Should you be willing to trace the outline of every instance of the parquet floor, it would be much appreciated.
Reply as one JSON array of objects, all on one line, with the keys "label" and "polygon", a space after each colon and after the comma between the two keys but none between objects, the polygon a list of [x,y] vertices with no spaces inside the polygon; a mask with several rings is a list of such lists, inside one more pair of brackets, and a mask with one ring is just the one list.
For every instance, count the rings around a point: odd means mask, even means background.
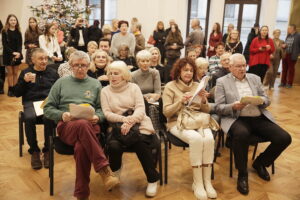
[{"label": "parquet floor", "polygon": [[[218,200],[241,200],[245,199],[254,200],[300,200],[300,119],[300,86],[296,86],[291,89],[277,89],[268,93],[273,102],[269,109],[274,115],[280,125],[288,131],[292,135],[293,141],[289,147],[279,158],[275,163],[276,169],[275,175],[271,175],[271,182],[266,182],[260,179],[251,168],[251,161],[249,160],[249,178],[250,192],[248,196],[244,196],[239,194],[236,189],[237,170],[234,170],[234,178],[229,178],[229,152],[227,148],[221,148],[222,155],[218,159],[215,165],[215,179],[213,183],[218,193]],[[75,175],[75,167],[73,157],[55,154],[55,171],[54,197],[49,197],[49,185],[48,170],[42,169],[37,171],[30,169],[30,157],[27,151],[27,145],[23,147],[24,156],[20,158],[18,154],[18,113],[22,108],[20,99],[14,98],[9,98],[5,95],[0,95],[0,200],[46,200],[50,199],[65,200],[74,199],[73,194]],[[146,184],[146,180],[141,167],[135,155],[126,153],[123,158],[123,168],[121,176],[121,185],[111,192],[104,191],[100,177],[93,170],[91,174],[91,199],[112,200],[135,200],[146,199],[144,195]],[[169,183],[159,188],[158,195],[152,199],[161,200],[191,200],[195,199],[191,188],[192,180],[192,170],[189,165],[188,154],[188,149],[184,150],[173,146],[169,153]],[[42,131],[42,127],[38,127],[38,135],[41,146],[43,142]],[[259,144],[258,151],[265,149],[265,144]],[[253,149],[252,147],[249,152],[249,159]]]}]

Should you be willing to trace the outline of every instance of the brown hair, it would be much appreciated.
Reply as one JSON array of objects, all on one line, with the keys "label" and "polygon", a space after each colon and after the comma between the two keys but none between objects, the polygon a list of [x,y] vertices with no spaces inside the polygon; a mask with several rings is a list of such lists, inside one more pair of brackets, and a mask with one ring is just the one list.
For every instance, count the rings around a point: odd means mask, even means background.
[{"label": "brown hair", "polygon": [[[166,42],[167,40],[169,44],[176,43],[182,43],[182,39],[183,40],[177,24],[172,24],[174,25],[171,25],[171,28],[168,35],[166,39]],[[176,31],[175,32],[174,34],[171,29],[172,29],[172,26],[175,26]]]},{"label": "brown hair", "polygon": [[216,30],[217,31],[212,30],[211,34],[213,34],[215,32],[218,34],[222,33],[221,32],[221,28],[219,23],[217,22],[215,23],[217,27]]},{"label": "brown hair", "polygon": [[[56,25],[54,23],[50,23],[45,25],[45,29],[44,34],[47,42],[48,44],[51,40],[50,37],[51,37],[50,33],[50,29],[53,25],[54,26]],[[52,37],[57,37],[55,35]]]},{"label": "brown hair", "polygon": [[[32,17],[30,17],[28,21],[28,27],[25,33],[25,36],[30,40],[32,40],[39,36],[41,34],[38,26],[36,18]],[[31,28],[30,23],[31,20],[34,20],[36,24],[36,27],[33,29]]]},{"label": "brown hair", "polygon": [[218,42],[217,44],[216,42],[215,49],[219,48],[217,47],[219,46],[223,46],[225,49],[225,44],[222,42]]},{"label": "brown hair", "polygon": [[179,80],[181,72],[182,69],[188,64],[192,67],[193,71],[193,80],[196,81],[198,80],[197,75],[197,67],[195,63],[192,59],[188,58],[180,58],[182,59],[178,59],[174,64],[171,71],[171,76],[173,80]]},{"label": "brown hair", "polygon": [[20,29],[19,21],[18,20],[16,16],[17,15],[11,14],[9,14],[6,21],[3,31],[3,32],[7,32],[7,31],[9,28],[10,27],[9,22],[10,18],[13,17],[15,18],[17,22],[15,27],[17,31],[18,30],[20,32],[21,32]]},{"label": "brown hair", "polygon": [[118,22],[118,28],[120,28],[122,24],[126,24],[128,28],[129,26],[129,25],[128,21],[122,20]]},{"label": "brown hair", "polygon": [[156,30],[157,31],[161,30],[159,29],[159,25],[162,25],[163,27],[162,31],[163,30],[164,32],[164,23],[162,21],[158,21],[157,23]]}]

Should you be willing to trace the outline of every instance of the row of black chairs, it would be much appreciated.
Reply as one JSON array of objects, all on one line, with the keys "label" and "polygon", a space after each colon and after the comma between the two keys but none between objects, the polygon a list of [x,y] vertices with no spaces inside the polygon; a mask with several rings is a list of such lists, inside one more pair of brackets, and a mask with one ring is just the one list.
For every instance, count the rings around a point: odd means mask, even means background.
[{"label": "row of black chairs", "polygon": [[[167,184],[168,182],[168,149],[170,149],[172,145],[186,149],[190,146],[166,130],[165,122],[166,124],[166,120],[162,112],[162,102],[160,99],[159,106],[159,113],[161,125],[161,130],[157,131],[157,136],[158,140],[157,144],[152,151],[152,153],[155,159],[155,163],[158,164],[160,179],[160,185],[164,184],[163,183],[162,170],[162,160],[161,141],[164,145],[164,183]],[[68,145],[62,142],[56,134],[56,126],[53,121],[52,132],[49,138],[49,143],[50,163],[49,167],[50,189],[50,195],[52,196],[54,193],[54,150],[59,154],[66,155],[73,155],[74,153],[73,146]],[[21,158],[23,154],[22,150],[22,146],[24,145],[24,115],[21,110],[19,113],[19,155]],[[220,131],[214,132],[214,137],[216,141],[216,145],[214,158],[214,162],[216,162],[219,152],[220,147],[224,145],[224,134],[222,130],[218,130]],[[254,146],[252,160],[255,158],[257,149],[259,143],[267,142],[266,140],[257,136],[253,135],[250,139],[250,144]],[[233,154],[231,142],[231,138],[226,138],[226,145],[230,150],[230,161],[229,176],[232,177],[233,165]],[[105,135],[103,132],[99,134],[99,139],[103,146],[103,140],[105,140]],[[36,124],[43,124],[42,118],[38,117]],[[276,173],[275,172],[275,167],[273,162],[272,167],[272,174]],[[214,179],[214,167],[212,167],[212,179]],[[129,148],[127,152],[132,152]]]}]

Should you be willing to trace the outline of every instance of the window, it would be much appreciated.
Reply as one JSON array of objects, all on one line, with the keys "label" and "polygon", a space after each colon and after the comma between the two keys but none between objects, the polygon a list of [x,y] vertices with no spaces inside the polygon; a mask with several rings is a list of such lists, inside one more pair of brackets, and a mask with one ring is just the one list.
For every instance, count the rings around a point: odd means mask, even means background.
[{"label": "window", "polygon": [[207,35],[207,31],[206,28],[208,25],[209,12],[210,0],[189,0],[188,3],[188,8],[187,27],[187,35],[188,35],[190,28],[190,20],[196,18],[200,20],[200,24],[202,28],[205,32],[205,35]]},{"label": "window", "polygon": [[[284,41],[287,35],[288,21],[289,21],[290,11],[291,0],[278,0],[278,4],[276,20],[275,29],[279,29],[281,30],[281,34],[280,38]],[[272,33],[269,34],[272,35]]]},{"label": "window", "polygon": [[104,24],[111,24],[112,20],[113,19],[117,17],[117,0],[106,0],[105,3],[105,13]]},{"label": "window", "polygon": [[89,16],[89,25],[92,25],[94,20],[98,20],[101,21],[101,0],[88,0],[88,5],[91,6],[91,14]]}]

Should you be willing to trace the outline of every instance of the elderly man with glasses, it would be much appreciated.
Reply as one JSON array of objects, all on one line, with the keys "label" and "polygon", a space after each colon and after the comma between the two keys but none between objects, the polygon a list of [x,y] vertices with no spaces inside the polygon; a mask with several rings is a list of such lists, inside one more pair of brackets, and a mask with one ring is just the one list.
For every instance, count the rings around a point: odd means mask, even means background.
[{"label": "elderly man with glasses", "polygon": [[[232,146],[234,154],[236,168],[238,169],[238,175],[237,188],[240,193],[244,194],[248,194],[249,190],[248,183],[248,173],[247,168],[249,141],[249,137],[253,134],[263,138],[271,142],[264,152],[259,155],[253,163],[252,165],[260,177],[266,181],[270,181],[270,177],[266,167],[270,166],[289,145],[291,142],[291,137],[287,132],[277,125],[272,116],[266,109],[270,104],[270,100],[265,94],[259,76],[246,73],[246,60],[242,54],[237,53],[230,57],[230,73],[218,79],[216,85],[215,96],[216,110],[221,116],[221,126],[224,132],[229,134],[232,139]],[[247,97],[249,100],[244,101]]]},{"label": "elderly man with glasses", "polygon": [[[90,61],[89,55],[81,51],[77,51],[71,54],[69,62],[73,72],[73,75],[58,80],[53,86],[48,97],[48,101],[44,108],[44,112],[46,117],[57,122],[57,131],[61,140],[67,144],[74,146],[74,156],[76,164],[76,179],[74,196],[81,200],[85,200],[88,199],[90,192],[89,187],[91,164],[93,164],[95,171],[100,174],[107,190],[111,189],[119,183],[118,178],[114,176],[109,166],[109,163],[97,138],[96,134],[100,132],[100,127],[98,123],[104,121],[104,116],[100,104],[100,92],[102,87],[98,80],[88,77],[87,73]],[[70,103],[77,104],[88,104],[95,109],[95,115],[90,119],[76,119],[70,114],[69,107]]]}]

